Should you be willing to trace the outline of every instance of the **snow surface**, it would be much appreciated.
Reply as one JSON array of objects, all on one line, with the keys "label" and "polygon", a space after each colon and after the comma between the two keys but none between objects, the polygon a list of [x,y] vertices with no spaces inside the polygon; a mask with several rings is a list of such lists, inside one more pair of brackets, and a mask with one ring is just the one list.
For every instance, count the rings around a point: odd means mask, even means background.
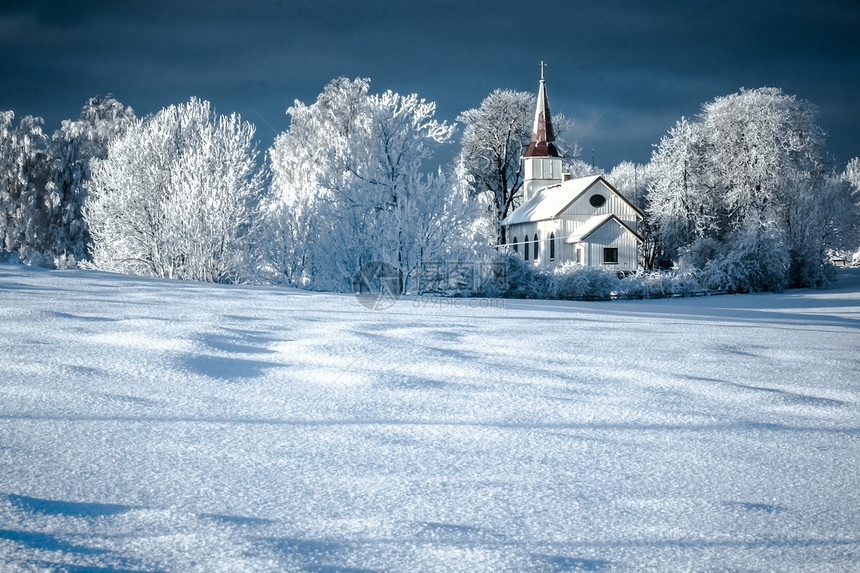
[{"label": "snow surface", "polygon": [[860,273],[846,270],[834,290],[657,301],[578,302],[404,299],[384,313],[367,310],[351,296],[258,287],[222,286],[135,278],[88,271],[50,271],[2,264],[0,290],[0,571],[375,571],[858,570],[860,542]]}]

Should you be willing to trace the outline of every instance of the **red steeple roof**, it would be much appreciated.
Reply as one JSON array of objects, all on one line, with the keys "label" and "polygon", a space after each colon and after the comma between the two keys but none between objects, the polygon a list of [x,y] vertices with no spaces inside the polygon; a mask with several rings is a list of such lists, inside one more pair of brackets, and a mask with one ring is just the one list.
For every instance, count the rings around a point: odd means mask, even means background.
[{"label": "red steeple roof", "polygon": [[543,65],[542,63],[541,73],[541,77],[532,134],[528,147],[523,157],[561,157],[554,142],[554,134],[552,126],[549,107],[545,87],[545,82],[543,78]]}]

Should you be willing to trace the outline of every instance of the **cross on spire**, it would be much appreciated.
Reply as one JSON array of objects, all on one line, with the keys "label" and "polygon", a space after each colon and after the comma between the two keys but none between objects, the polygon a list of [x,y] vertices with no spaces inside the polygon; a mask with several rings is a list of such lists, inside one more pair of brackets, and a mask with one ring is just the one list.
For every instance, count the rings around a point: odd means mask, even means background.
[{"label": "cross on spire", "polygon": [[544,81],[544,70],[545,64],[543,60],[542,59],[540,63],[541,73],[541,81]]}]

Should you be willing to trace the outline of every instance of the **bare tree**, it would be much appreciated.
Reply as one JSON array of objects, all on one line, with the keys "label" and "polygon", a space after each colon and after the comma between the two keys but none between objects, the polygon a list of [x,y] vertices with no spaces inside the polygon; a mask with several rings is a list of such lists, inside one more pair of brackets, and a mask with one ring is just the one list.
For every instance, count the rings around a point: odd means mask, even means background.
[{"label": "bare tree", "polygon": [[457,120],[465,125],[459,158],[466,179],[474,195],[488,195],[491,223],[495,236],[490,238],[497,244],[506,244],[505,228],[500,223],[515,207],[521,194],[522,182],[521,158],[530,138],[535,107],[535,95],[524,92],[499,89],[487,96],[478,108],[465,111],[458,116]]}]

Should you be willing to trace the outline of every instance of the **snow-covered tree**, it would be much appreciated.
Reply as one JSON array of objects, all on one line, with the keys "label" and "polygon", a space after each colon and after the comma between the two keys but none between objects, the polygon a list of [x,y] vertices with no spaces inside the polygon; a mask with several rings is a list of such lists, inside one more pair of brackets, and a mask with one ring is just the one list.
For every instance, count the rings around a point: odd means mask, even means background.
[{"label": "snow-covered tree", "polygon": [[722,97],[704,105],[697,122],[681,121],[661,141],[652,158],[654,177],[649,193],[649,209],[667,252],[675,257],[695,241],[704,238],[730,242],[742,234],[747,239],[778,234],[783,238],[775,242],[767,239],[769,245],[786,244],[790,254],[790,277],[793,284],[816,285],[826,280],[828,248],[838,241],[845,223],[846,186],[834,185],[824,158],[824,133],[815,123],[816,111],[812,105],[774,88],[759,88]]},{"label": "snow-covered tree", "polygon": [[683,258],[682,263],[688,257],[700,257],[696,268],[700,268],[699,279],[709,289],[738,292],[772,290],[781,291],[789,284],[789,275],[790,255],[784,232],[774,227],[751,226],[731,232],[721,243],[709,238],[700,238],[692,244]]},{"label": "snow-covered tree", "polygon": [[849,161],[841,177],[852,185],[854,192],[860,194],[860,158],[856,157]]},{"label": "snow-covered tree", "polygon": [[86,257],[88,234],[81,213],[85,193],[84,185],[89,176],[88,164],[91,157],[104,157],[107,141],[134,116],[113,99],[92,98],[85,106],[78,121],[65,121],[49,140],[43,135],[41,118],[24,117],[16,129],[11,126],[13,112],[0,113],[0,148],[0,162],[3,182],[0,190],[1,222],[4,249],[19,251],[24,262],[49,266],[69,266]]},{"label": "snow-covered tree", "polygon": [[42,119],[29,116],[22,118],[17,127],[12,126],[14,115],[13,111],[0,112],[0,250],[19,251],[24,262],[39,262],[39,247],[47,241],[47,229],[45,208],[45,187],[48,174],[49,164],[45,149],[45,138],[42,131]]},{"label": "snow-covered tree", "polygon": [[317,251],[324,252],[325,248],[317,243],[318,238],[328,238],[322,229],[326,221],[324,213],[335,198],[326,183],[333,176],[329,173],[334,152],[346,153],[348,135],[359,130],[363,114],[363,106],[368,96],[369,80],[351,82],[345,78],[339,78],[329,83],[319,95],[315,104],[308,106],[297,100],[286,112],[291,117],[290,128],[277,136],[268,154],[272,176],[268,195],[261,206],[261,215],[255,227],[257,250],[260,260],[258,264],[266,279],[274,280],[295,286],[309,286],[315,278],[318,282],[320,273],[315,272]]},{"label": "snow-covered tree", "polygon": [[607,180],[632,203],[639,208],[644,210],[649,186],[652,179],[652,170],[650,164],[638,164],[628,161],[624,161],[612,169],[606,176]]},{"label": "snow-covered tree", "polygon": [[570,174],[572,178],[578,178],[598,175],[605,176],[605,172],[600,166],[594,165],[576,157],[565,157],[562,162],[562,168],[563,172]]},{"label": "snow-covered tree", "polygon": [[77,121],[64,120],[60,129],[54,132],[48,147],[52,173],[46,189],[47,193],[45,207],[48,212],[48,231],[47,242],[43,247],[43,252],[52,256],[58,263],[67,265],[89,258],[89,232],[83,218],[82,209],[86,195],[86,185],[90,176],[90,160],[106,158],[108,142],[134,123],[135,117],[132,109],[124,106],[112,97],[91,97],[84,106]]},{"label": "snow-covered tree", "polygon": [[651,159],[653,179],[648,194],[648,212],[651,220],[658,230],[658,235],[665,251],[674,259],[680,250],[698,238],[710,235],[715,228],[714,209],[711,204],[714,198],[712,187],[706,180],[707,175],[704,165],[704,145],[701,127],[683,117],[661,140]]},{"label": "snow-covered tree", "polygon": [[[860,213],[860,158],[855,157],[849,161],[845,169],[840,177],[849,187],[853,202],[856,207],[855,212]],[[853,226],[853,232],[848,238],[849,246],[847,250],[854,252],[848,256],[852,266],[860,266],[860,234],[860,217],[858,217]]]},{"label": "snow-covered tree", "polygon": [[262,187],[262,176],[256,163],[257,153],[253,142],[254,126],[236,115],[214,115],[208,102],[192,98],[189,103],[165,108],[153,117],[135,121],[123,134],[109,142],[107,158],[92,160],[89,192],[83,209],[92,237],[92,252],[94,265],[106,270],[143,275],[217,282],[227,282],[239,279],[247,266],[251,217]]},{"label": "snow-covered tree", "polygon": [[519,91],[497,89],[483,100],[479,108],[467,110],[458,116],[457,120],[465,125],[461,141],[461,151],[458,159],[474,196],[488,194],[494,235],[489,239],[496,244],[506,244],[505,230],[500,223],[514,208],[521,194],[522,182],[521,158],[530,140],[536,102],[534,94]]},{"label": "snow-covered tree", "polygon": [[376,260],[390,263],[407,277],[413,276],[421,259],[451,243],[451,237],[460,231],[467,209],[455,212],[457,188],[451,178],[443,175],[421,175],[422,163],[431,156],[435,146],[450,140],[454,127],[434,119],[436,105],[413,94],[405,96],[389,91],[382,94],[369,94],[369,80],[338,78],[329,83],[313,105],[296,102],[288,111],[291,118],[290,130],[279,135],[269,154],[273,176],[271,190],[263,206],[263,214],[257,235],[263,257],[263,268],[288,283],[332,290],[350,289],[352,275],[364,263]]},{"label": "snow-covered tree", "polygon": [[833,270],[830,264],[831,253],[845,251],[856,247],[860,220],[860,211],[851,191],[851,185],[837,175],[831,175],[824,178],[811,193],[803,193],[794,201],[790,203],[786,217],[787,229],[791,250],[791,280],[793,284],[815,286],[829,281]]},{"label": "snow-covered tree", "polygon": [[703,107],[702,126],[707,142],[707,165],[722,201],[725,220],[720,223],[729,229],[740,228],[749,217],[765,221],[783,219],[799,200],[818,191],[828,171],[823,160],[824,132],[815,122],[817,111],[810,103],[782,93],[778,88],[761,88],[719,98]]}]

